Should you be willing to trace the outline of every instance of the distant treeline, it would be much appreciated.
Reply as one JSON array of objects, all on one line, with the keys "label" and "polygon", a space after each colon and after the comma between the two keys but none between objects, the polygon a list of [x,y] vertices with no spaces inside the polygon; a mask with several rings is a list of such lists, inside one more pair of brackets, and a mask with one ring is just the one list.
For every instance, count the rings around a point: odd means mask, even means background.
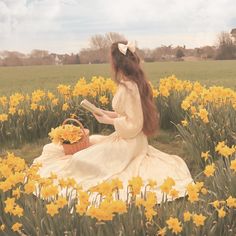
[{"label": "distant treeline", "polygon": [[[82,49],[79,53],[63,54],[50,53],[45,50],[33,50],[29,55],[14,51],[4,51],[0,52],[0,66],[14,66],[37,65],[57,65],[72,64],[105,63],[109,62],[109,49],[111,44],[116,41],[125,40],[124,36],[118,33],[111,32],[104,35],[96,35],[91,37],[90,42],[90,47]],[[214,60],[236,59],[236,42],[230,34],[226,32],[221,32],[218,36],[217,40],[218,42],[216,46],[206,46],[192,49],[188,49],[184,46],[173,47],[172,45],[166,46],[165,45],[152,49],[145,48],[143,49],[137,48],[137,52],[143,61],[147,62],[164,61],[171,61],[188,59],[203,60],[211,59]]]}]

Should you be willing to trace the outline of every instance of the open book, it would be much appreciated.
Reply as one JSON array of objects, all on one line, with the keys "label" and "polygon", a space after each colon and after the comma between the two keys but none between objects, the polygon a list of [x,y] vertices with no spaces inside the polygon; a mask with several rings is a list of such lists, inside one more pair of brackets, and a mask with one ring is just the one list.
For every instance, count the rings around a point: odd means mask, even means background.
[{"label": "open book", "polygon": [[81,101],[80,105],[87,110],[98,115],[102,116],[103,114],[95,105],[91,103],[86,99],[85,99]]}]

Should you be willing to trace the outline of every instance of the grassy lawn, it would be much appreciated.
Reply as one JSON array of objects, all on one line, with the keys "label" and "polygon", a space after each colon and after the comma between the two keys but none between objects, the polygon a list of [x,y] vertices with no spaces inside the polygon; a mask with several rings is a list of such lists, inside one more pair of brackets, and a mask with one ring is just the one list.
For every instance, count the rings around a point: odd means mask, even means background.
[{"label": "grassy lawn", "polygon": [[[109,64],[91,64],[89,65],[75,65],[53,66],[38,66],[16,67],[0,67],[0,94],[9,94],[16,91],[30,92],[35,89],[39,88],[44,89],[54,90],[59,83],[71,84],[75,84],[80,77],[90,78],[93,76],[98,76],[111,77],[111,70]],[[220,85],[236,89],[236,60],[232,61],[209,61],[187,62],[163,62],[147,63],[143,64],[144,69],[148,78],[155,84],[163,77],[174,74],[180,79],[187,80],[199,81],[203,84],[210,85]]]}]

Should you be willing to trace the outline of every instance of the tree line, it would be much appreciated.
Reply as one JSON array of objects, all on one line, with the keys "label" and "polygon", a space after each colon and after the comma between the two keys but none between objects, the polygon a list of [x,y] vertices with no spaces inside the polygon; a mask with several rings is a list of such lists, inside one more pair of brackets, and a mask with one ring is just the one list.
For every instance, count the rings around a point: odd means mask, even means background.
[{"label": "tree line", "polygon": [[[50,53],[45,50],[37,50],[39,49],[32,50],[30,54],[25,54],[15,51],[4,51],[0,52],[0,66],[14,66],[37,65],[54,65],[77,64],[86,64],[105,63],[109,62],[109,49],[112,43],[121,40],[126,40],[125,36],[121,34],[113,32],[110,32],[104,35],[93,35],[90,39],[88,48],[83,48],[79,53],[65,54]],[[137,52],[141,59],[146,62],[165,61],[178,61],[184,58],[189,60],[193,59],[202,60],[212,59],[213,60],[236,59],[236,40],[234,40],[230,33],[222,32],[218,36],[217,41],[217,45],[213,46],[207,46],[191,49],[187,49],[185,45],[173,47],[172,45],[163,45],[154,49],[144,48],[137,48]]]}]

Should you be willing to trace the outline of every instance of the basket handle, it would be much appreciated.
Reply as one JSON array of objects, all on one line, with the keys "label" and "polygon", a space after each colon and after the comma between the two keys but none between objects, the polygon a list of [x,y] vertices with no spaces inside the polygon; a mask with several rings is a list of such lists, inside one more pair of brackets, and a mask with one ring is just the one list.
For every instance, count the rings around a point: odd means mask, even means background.
[{"label": "basket handle", "polygon": [[79,125],[82,129],[84,136],[86,136],[86,134],[83,126],[81,122],[78,120],[72,118],[68,118],[63,121],[62,125],[64,125],[69,121],[73,121],[77,123],[78,125],[79,123]]}]

